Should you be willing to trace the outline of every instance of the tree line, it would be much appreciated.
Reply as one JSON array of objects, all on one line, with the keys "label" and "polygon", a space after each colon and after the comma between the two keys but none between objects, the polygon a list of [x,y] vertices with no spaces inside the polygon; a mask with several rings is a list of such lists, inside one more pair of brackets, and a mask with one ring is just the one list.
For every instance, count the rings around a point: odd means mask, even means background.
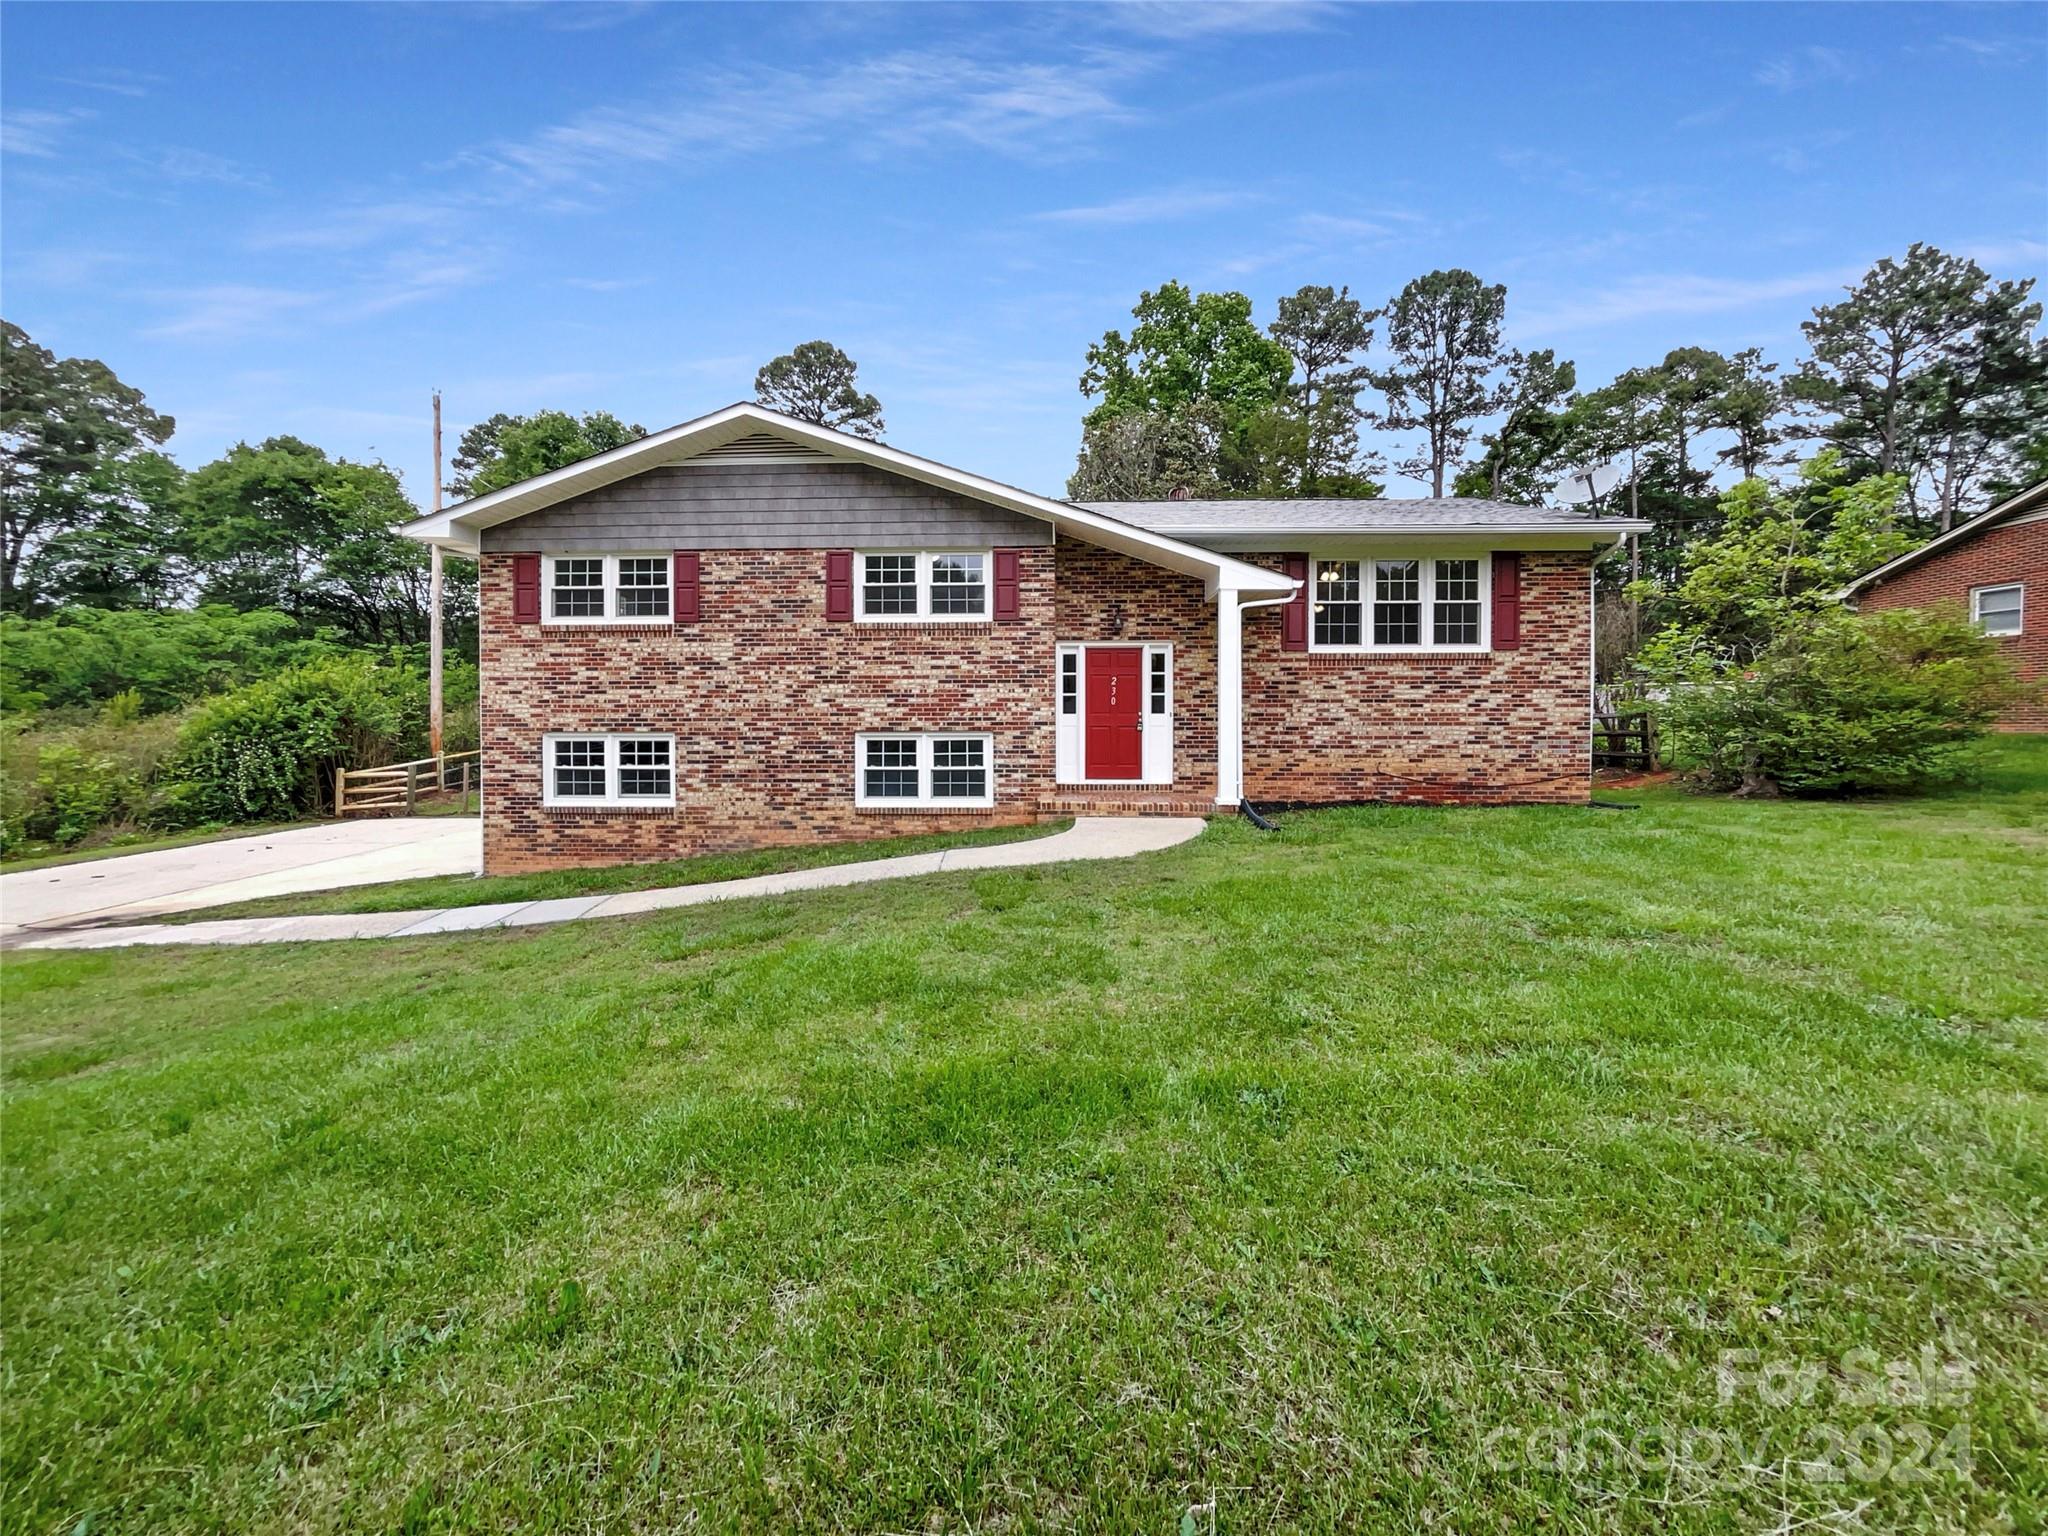
[{"label": "tree line", "polygon": [[1140,295],[1129,331],[1112,329],[1088,349],[1078,385],[1090,405],[1070,496],[1111,501],[1169,496],[1375,497],[1389,464],[1366,434],[1412,434],[1413,447],[1391,466],[1442,494],[1539,502],[1565,473],[1614,460],[1626,470],[1635,509],[1659,525],[1646,550],[1651,570],[1675,579],[1683,543],[1717,516],[1716,475],[1772,476],[1805,450],[1833,447],[1849,476],[1901,475],[1900,520],[1919,535],[1947,529],[2003,491],[2048,475],[2048,343],[2035,335],[2043,313],[2030,280],[1996,281],[1975,261],[1915,243],[1900,260],[1882,259],[1839,301],[1818,307],[1802,326],[1806,354],[1789,371],[1754,347],[1730,354],[1689,345],[1581,392],[1574,363],[1549,349],[1524,351],[1505,344],[1507,289],[1460,269],[1429,272],[1373,308],[1342,287],[1309,285],[1278,299],[1272,323],[1260,326],[1244,293],[1198,293],[1175,281]]}]

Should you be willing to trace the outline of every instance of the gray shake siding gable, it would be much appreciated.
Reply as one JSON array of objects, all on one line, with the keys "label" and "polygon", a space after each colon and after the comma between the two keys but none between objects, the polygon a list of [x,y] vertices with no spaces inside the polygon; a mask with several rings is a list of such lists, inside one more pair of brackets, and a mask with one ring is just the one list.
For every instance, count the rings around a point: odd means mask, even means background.
[{"label": "gray shake siding gable", "polygon": [[480,532],[484,553],[618,551],[676,548],[706,550],[822,547],[909,548],[1043,547],[1054,542],[1050,524],[867,466],[845,463],[684,465],[658,468]]}]

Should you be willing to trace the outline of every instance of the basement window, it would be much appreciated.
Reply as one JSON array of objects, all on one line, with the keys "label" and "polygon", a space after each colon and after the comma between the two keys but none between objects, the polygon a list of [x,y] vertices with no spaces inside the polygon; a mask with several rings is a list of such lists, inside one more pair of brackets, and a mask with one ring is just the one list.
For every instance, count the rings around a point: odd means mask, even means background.
[{"label": "basement window", "polygon": [[993,736],[980,733],[864,733],[856,736],[855,785],[857,806],[865,808],[985,808],[993,805]]},{"label": "basement window", "polygon": [[547,806],[613,808],[674,805],[674,737],[664,734],[549,734],[543,738],[543,803]]}]

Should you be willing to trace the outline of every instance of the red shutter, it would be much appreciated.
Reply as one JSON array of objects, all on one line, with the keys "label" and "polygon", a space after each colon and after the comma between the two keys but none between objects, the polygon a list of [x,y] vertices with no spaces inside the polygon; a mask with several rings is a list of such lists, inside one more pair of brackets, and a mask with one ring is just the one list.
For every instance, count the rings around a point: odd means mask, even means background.
[{"label": "red shutter", "polygon": [[1283,573],[1301,583],[1293,598],[1281,607],[1282,623],[1282,647],[1284,651],[1302,652],[1308,649],[1309,593],[1308,589],[1309,559],[1305,554],[1284,556]]},{"label": "red shutter", "polygon": [[1492,555],[1492,648],[1496,650],[1511,650],[1519,648],[1519,625],[1521,601],[1520,564],[1518,554],[1497,552]]},{"label": "red shutter", "polygon": [[826,552],[826,574],[825,579],[826,615],[827,621],[851,621],[853,617],[853,581],[852,576],[853,552],[836,550]]},{"label": "red shutter", "polygon": [[1020,601],[1019,552],[1013,549],[994,550],[993,618],[998,622],[1014,622],[1020,619]]},{"label": "red shutter", "polygon": [[700,555],[692,551],[675,551],[674,558],[673,618],[676,624],[693,624],[699,622],[701,615]]},{"label": "red shutter", "polygon": [[537,554],[518,554],[513,557],[513,573],[514,621],[523,624],[533,624],[541,621],[541,557]]}]

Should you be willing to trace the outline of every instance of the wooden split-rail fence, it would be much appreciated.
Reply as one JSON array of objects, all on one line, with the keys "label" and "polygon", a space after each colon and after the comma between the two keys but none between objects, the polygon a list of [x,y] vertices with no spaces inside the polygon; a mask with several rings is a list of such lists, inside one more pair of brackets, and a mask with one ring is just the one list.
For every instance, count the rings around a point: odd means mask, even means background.
[{"label": "wooden split-rail fence", "polygon": [[1646,709],[1599,716],[1593,725],[1592,764],[1595,769],[1617,769],[1649,773],[1656,767],[1654,733],[1650,715]]},{"label": "wooden split-rail fence", "polygon": [[337,771],[335,786],[335,812],[337,816],[383,814],[412,815],[424,797],[460,793],[464,812],[471,808],[472,796],[480,791],[480,751],[472,750],[383,766]]}]

